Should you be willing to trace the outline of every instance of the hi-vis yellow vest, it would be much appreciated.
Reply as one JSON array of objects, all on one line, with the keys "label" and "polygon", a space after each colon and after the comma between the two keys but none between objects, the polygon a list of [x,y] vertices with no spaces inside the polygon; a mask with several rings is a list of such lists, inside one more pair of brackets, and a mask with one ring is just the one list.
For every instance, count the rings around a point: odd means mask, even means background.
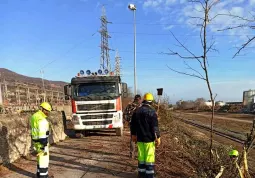
[{"label": "hi-vis yellow vest", "polygon": [[31,134],[33,142],[34,141],[40,141],[38,140],[43,139],[48,138],[49,134],[49,123],[46,118],[48,117],[40,110],[39,111],[32,115],[32,116],[30,120]]}]

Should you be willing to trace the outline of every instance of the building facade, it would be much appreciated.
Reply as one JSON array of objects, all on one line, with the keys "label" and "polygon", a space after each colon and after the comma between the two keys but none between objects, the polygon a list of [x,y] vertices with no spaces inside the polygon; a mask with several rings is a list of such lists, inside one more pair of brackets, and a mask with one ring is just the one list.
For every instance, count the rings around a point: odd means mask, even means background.
[{"label": "building facade", "polygon": [[244,91],[243,94],[243,106],[249,110],[251,110],[253,105],[255,101],[255,90],[247,90],[249,91]]}]

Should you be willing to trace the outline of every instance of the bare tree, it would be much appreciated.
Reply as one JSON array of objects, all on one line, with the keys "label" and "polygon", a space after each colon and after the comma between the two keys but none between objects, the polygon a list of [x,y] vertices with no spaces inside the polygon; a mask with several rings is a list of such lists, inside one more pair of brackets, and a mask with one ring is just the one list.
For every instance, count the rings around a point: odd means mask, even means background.
[{"label": "bare tree", "polygon": [[183,102],[182,103],[182,107],[184,110],[188,110],[196,108],[195,107],[195,102],[193,101],[185,101]]},{"label": "bare tree", "polygon": [[198,110],[204,107],[205,105],[205,99],[203,98],[197,98],[195,101],[195,106],[197,110]]},{"label": "bare tree", "polygon": [[[168,50],[171,52],[166,54],[178,56],[183,59],[184,63],[184,64],[190,72],[185,72],[176,70],[168,66],[167,67],[171,70],[177,73],[197,78],[202,80],[206,83],[209,93],[212,104],[211,123],[210,121],[211,126],[210,143],[210,163],[212,166],[212,159],[213,153],[212,155],[213,139],[213,127],[214,111],[216,94],[214,97],[212,90],[209,78],[208,69],[209,65],[208,60],[208,53],[217,51],[214,47],[215,41],[209,40],[208,39],[208,29],[209,23],[217,17],[217,15],[213,17],[210,17],[210,13],[212,10],[220,0],[189,0],[190,3],[196,3],[194,4],[200,6],[202,10],[200,11],[202,15],[202,16],[193,17],[189,17],[199,22],[195,25],[199,27],[200,29],[200,39],[202,50],[202,54],[198,55],[197,55],[190,50],[187,46],[178,39],[176,37],[171,31],[172,35],[177,42],[179,47],[183,48],[189,55],[185,56],[177,52],[170,49]],[[189,65],[187,61],[188,60],[196,60],[198,65],[200,69],[196,69]]]}]

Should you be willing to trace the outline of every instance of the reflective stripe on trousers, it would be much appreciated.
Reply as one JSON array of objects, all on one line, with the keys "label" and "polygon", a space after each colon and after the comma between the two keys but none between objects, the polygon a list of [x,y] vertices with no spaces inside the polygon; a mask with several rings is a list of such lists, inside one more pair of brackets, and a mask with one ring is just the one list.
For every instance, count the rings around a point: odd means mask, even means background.
[{"label": "reflective stripe on trousers", "polygon": [[138,147],[138,172],[141,177],[152,178],[154,178],[154,172],[155,154],[155,143],[153,142],[146,143],[140,142],[137,143]]},{"label": "reflective stripe on trousers", "polygon": [[[40,153],[37,157],[37,177],[42,178],[48,178],[48,174],[49,158],[49,150],[46,155],[45,155],[43,151],[42,150],[41,155]],[[48,146],[47,146],[48,148],[50,147]]]}]

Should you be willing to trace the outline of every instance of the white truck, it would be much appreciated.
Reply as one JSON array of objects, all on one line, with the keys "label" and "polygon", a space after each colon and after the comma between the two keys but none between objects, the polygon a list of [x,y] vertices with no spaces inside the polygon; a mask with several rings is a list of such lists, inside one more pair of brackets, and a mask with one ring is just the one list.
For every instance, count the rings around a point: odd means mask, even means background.
[{"label": "white truck", "polygon": [[86,136],[91,130],[111,129],[115,129],[117,136],[123,136],[123,119],[122,102],[122,98],[127,96],[127,83],[121,83],[121,77],[114,75],[111,71],[109,74],[108,70],[103,71],[98,69],[98,72],[91,73],[90,70],[87,70],[85,75],[83,70],[81,70],[76,77],[72,78],[71,83],[64,87],[65,97],[66,100],[71,100],[72,110],[71,122],[73,129],[78,133],[83,132]]}]

